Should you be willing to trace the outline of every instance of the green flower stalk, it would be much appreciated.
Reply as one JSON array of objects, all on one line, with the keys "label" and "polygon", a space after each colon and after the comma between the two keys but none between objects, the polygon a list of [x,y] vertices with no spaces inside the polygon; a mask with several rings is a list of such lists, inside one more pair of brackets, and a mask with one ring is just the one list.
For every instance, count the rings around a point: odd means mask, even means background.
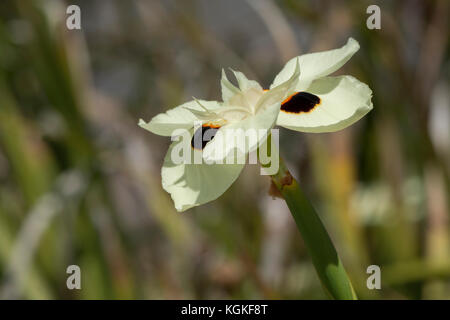
[{"label": "green flower stalk", "polygon": [[297,182],[292,176],[280,157],[280,164],[278,173],[272,176],[272,180],[282,197],[286,202],[295,221],[298,229],[302,236],[307,249],[312,259],[315,268],[325,290],[329,296],[335,299],[341,299],[350,300],[357,299],[355,292],[338,255],[327,232],[315,210],[300,188]]}]

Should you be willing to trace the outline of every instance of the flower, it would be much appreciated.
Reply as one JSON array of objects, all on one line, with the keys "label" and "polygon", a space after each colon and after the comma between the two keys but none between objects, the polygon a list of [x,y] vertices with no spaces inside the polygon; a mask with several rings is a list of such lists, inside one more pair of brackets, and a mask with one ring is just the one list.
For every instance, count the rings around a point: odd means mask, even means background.
[{"label": "flower", "polygon": [[[221,82],[223,102],[198,100],[195,99],[159,115],[147,123],[141,119],[138,124],[143,128],[161,136],[170,136],[178,129],[189,130],[193,154],[199,154],[204,159],[211,161],[223,160],[229,152],[238,148],[234,139],[225,143],[226,152],[218,154],[213,151],[220,141],[213,136],[227,129],[264,129],[267,131],[276,125],[302,132],[330,132],[342,129],[356,122],[373,108],[371,100],[372,92],[368,86],[351,76],[342,76],[332,77],[328,76],[346,63],[359,48],[358,42],[351,37],[343,47],[332,50],[298,56],[290,60],[275,78],[269,90],[264,90],[256,81],[250,80],[241,72],[233,71],[239,86],[233,86],[223,70]],[[218,163],[208,164],[175,163],[172,158],[173,152],[180,148],[183,140],[172,142],[166,155],[162,169],[162,184],[164,189],[170,193],[178,211],[184,211],[192,207],[214,200],[224,193],[237,178],[245,164],[222,164]],[[245,153],[253,151],[267,139],[267,135],[253,139],[243,136],[246,141]],[[196,121],[201,121],[202,127],[198,129],[193,129]],[[209,130],[209,139],[204,138]]]}]

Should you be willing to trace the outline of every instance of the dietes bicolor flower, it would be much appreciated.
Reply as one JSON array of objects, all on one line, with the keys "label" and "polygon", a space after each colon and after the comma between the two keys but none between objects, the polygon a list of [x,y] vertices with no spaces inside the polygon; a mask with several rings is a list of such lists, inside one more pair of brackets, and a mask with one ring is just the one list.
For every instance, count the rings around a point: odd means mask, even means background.
[{"label": "dietes bicolor flower", "polygon": [[[263,129],[267,132],[276,125],[302,132],[331,132],[340,130],[354,123],[370,111],[373,107],[371,100],[372,92],[368,86],[351,76],[328,76],[345,64],[359,48],[358,42],[351,37],[343,47],[332,50],[302,55],[292,58],[275,78],[269,89],[265,91],[258,82],[249,79],[241,72],[233,71],[238,83],[238,88],[228,80],[223,70],[221,83],[222,91],[222,101],[193,100],[158,115],[149,122],[139,121],[141,127],[161,136],[172,136],[177,129],[189,130],[192,153],[200,153],[202,158],[214,161],[222,160],[230,152],[237,148],[236,140],[225,141],[225,152],[218,155],[215,151],[219,142],[215,137],[224,130],[243,129],[237,132],[244,132],[248,129]],[[166,155],[162,169],[162,186],[170,194],[178,211],[184,211],[190,208],[214,200],[224,193],[237,178],[245,165],[237,163],[232,164],[210,163],[195,164],[189,163],[175,163],[172,159],[171,155],[174,148],[179,148],[182,140],[172,142]],[[245,137],[247,143],[245,153],[253,151],[267,139],[267,134],[251,140]],[[201,127],[194,129],[194,123],[202,123]]]}]

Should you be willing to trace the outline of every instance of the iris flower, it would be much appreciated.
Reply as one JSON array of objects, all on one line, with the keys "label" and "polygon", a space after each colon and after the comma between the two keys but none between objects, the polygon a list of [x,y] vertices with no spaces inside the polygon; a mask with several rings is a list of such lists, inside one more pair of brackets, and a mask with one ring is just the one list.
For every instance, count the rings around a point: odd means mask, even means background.
[{"label": "iris flower", "polygon": [[[193,100],[158,115],[147,123],[141,119],[139,125],[153,133],[164,136],[172,136],[176,129],[189,130],[192,148],[191,152],[211,161],[223,160],[229,151],[237,149],[236,140],[227,141],[225,145],[226,152],[219,156],[213,151],[218,139],[214,139],[215,134],[226,129],[266,129],[268,133],[275,125],[302,132],[331,132],[340,130],[354,123],[370,111],[373,107],[371,100],[372,92],[368,86],[351,76],[328,76],[344,65],[359,49],[359,43],[351,37],[345,45],[338,49],[302,55],[292,58],[275,78],[269,89],[265,91],[258,82],[249,79],[241,72],[233,71],[239,86],[232,85],[223,70],[221,83],[222,91],[222,101]],[[171,155],[175,148],[180,148],[183,141],[179,140],[172,143],[166,155],[162,169],[162,186],[171,196],[178,211],[184,211],[190,208],[216,199],[228,189],[242,171],[244,164],[236,164],[205,163],[199,164],[174,162]],[[266,135],[253,140],[243,137],[247,141],[245,153],[253,151],[267,139]],[[193,128],[196,122],[202,122],[201,128]],[[203,138],[208,130],[210,134],[208,139]]]}]

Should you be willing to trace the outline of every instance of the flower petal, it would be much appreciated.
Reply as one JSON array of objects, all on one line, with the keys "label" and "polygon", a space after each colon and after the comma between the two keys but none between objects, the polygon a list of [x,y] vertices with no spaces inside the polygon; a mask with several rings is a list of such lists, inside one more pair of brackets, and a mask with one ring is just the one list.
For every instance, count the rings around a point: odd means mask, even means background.
[{"label": "flower petal", "polygon": [[264,93],[264,94],[257,103],[256,108],[257,111],[263,110],[267,107],[277,103],[281,106],[282,101],[295,92],[299,78],[300,74],[300,70],[299,63],[295,63],[295,68],[293,73],[290,78],[289,78],[284,82]]},{"label": "flower petal", "polygon": [[231,69],[233,72],[238,82],[240,90],[243,91],[249,90],[250,89],[255,88],[261,91],[263,90],[259,83],[258,82],[254,80],[250,80],[241,72]]},{"label": "flower petal", "polygon": [[240,93],[240,90],[229,81],[224,70],[222,69],[221,87],[222,89],[222,99],[224,102],[228,102],[232,97]]},{"label": "flower petal", "polygon": [[235,122],[222,126],[217,132],[213,140],[209,142],[203,150],[203,158],[208,161],[212,161],[216,162],[221,161],[225,163],[226,158],[235,150],[241,151],[237,156],[232,157],[236,163],[240,156],[244,156],[253,151],[266,140],[271,128],[274,126],[280,109],[280,102],[278,102],[255,115],[249,116],[243,120]]},{"label": "flower petal", "polygon": [[306,91],[305,99],[315,100],[306,95],[308,94],[321,100],[318,104],[298,106],[296,110],[286,111],[284,104],[281,108],[277,121],[277,125],[290,129],[303,132],[331,132],[340,130],[354,123],[370,111],[373,107],[371,100],[372,92],[370,88],[365,84],[350,76],[342,76],[338,77],[326,77],[315,80]]},{"label": "flower petal", "polygon": [[281,71],[275,78],[274,82],[272,83],[271,88],[275,87],[288,79],[294,72],[296,60],[299,61],[301,73],[300,80],[297,87],[297,91],[305,90],[313,80],[330,74],[342,67],[352,56],[352,55],[358,51],[360,47],[357,41],[352,38],[348,38],[347,44],[340,48],[321,52],[307,54],[295,57],[288,61],[287,63]]},{"label": "flower petal", "polygon": [[161,113],[152,118],[150,122],[146,123],[143,119],[139,119],[139,126],[155,134],[166,136],[171,136],[173,131],[180,128],[189,129],[194,126],[194,122],[204,120],[201,116],[193,113],[188,109],[195,110],[202,112],[205,111],[201,105],[212,110],[219,108],[222,105],[216,101],[211,101],[199,100],[200,104],[196,101],[190,101],[179,106],[169,110],[165,113]]},{"label": "flower petal", "polygon": [[[237,178],[242,170],[245,164],[184,164],[177,164],[172,161],[171,152],[179,143],[190,143],[185,141],[182,140],[172,143],[165,157],[164,163],[161,171],[163,188],[170,193],[175,205],[176,210],[181,212],[193,207],[215,200],[226,191]],[[201,151],[191,149],[192,153]]]}]

